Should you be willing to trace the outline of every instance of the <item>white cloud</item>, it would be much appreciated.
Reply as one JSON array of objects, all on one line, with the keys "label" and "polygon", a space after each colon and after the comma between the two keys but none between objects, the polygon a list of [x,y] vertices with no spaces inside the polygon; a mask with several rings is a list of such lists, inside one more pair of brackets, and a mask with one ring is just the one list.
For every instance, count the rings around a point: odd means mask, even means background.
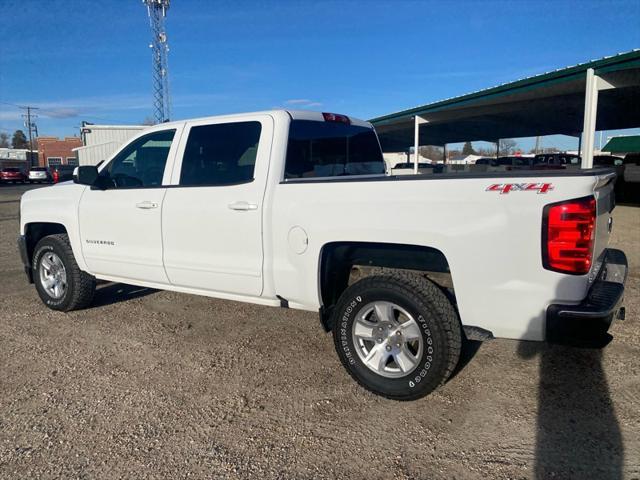
[{"label": "white cloud", "polygon": [[283,103],[286,105],[292,105],[301,107],[306,108],[318,107],[322,106],[322,103],[308,99],[289,99],[291,100],[287,100]]}]

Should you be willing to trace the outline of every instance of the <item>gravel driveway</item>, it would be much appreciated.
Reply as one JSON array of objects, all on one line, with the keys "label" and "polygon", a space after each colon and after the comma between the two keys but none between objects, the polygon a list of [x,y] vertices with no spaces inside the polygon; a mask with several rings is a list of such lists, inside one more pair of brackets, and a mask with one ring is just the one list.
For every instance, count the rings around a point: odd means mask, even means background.
[{"label": "gravel driveway", "polygon": [[15,245],[18,228],[19,195],[28,187],[0,186],[0,478],[283,478],[398,479],[640,478],[640,214],[639,207],[619,206],[615,212],[614,244],[627,252],[631,265],[626,297],[627,319],[612,326],[613,341],[604,351],[572,349],[541,344],[500,340],[468,345],[456,375],[442,389],[419,401],[403,403],[386,400],[360,389],[339,365],[330,336],[322,332],[317,315],[115,284],[100,284],[94,305],[87,310],[65,314],[46,309],[25,279]]}]

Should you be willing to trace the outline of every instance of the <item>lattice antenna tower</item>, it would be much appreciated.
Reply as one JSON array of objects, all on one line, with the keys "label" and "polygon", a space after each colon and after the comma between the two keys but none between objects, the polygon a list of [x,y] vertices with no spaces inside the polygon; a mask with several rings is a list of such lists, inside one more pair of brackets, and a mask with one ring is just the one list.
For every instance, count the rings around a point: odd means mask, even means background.
[{"label": "lattice antenna tower", "polygon": [[149,45],[152,51],[152,67],[153,77],[152,81],[153,91],[153,99],[154,119],[156,123],[162,123],[168,121],[171,115],[171,107],[169,91],[168,72],[168,53],[169,51],[165,26],[165,21],[170,2],[170,0],[142,0],[147,8],[150,21],[152,36],[152,43]]}]

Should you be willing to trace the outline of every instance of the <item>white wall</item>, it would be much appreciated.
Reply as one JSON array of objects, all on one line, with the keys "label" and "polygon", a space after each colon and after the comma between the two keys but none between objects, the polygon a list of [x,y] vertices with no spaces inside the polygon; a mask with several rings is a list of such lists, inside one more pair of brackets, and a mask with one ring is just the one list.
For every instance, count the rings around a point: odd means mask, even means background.
[{"label": "white wall", "polygon": [[122,146],[126,142],[140,131],[148,127],[135,125],[119,125],[115,126],[103,125],[89,125],[83,128],[83,134],[85,146],[73,149],[77,153],[79,165],[95,165],[99,162],[108,158]]}]

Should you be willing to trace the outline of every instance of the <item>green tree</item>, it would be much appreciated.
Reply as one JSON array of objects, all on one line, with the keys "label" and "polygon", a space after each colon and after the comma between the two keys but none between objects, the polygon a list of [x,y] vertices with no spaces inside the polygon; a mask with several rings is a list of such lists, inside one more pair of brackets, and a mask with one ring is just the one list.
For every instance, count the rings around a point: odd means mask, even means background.
[{"label": "green tree", "polygon": [[9,136],[7,133],[1,132],[0,133],[0,148],[7,148],[10,146],[9,141]]},{"label": "green tree", "polygon": [[17,149],[28,149],[29,147],[27,139],[24,132],[21,130],[16,130],[12,138],[12,148]]},{"label": "green tree", "polygon": [[466,141],[468,142],[465,142],[462,150],[462,154],[465,155],[472,155],[476,154],[476,152],[473,148],[472,144],[470,141]]}]

